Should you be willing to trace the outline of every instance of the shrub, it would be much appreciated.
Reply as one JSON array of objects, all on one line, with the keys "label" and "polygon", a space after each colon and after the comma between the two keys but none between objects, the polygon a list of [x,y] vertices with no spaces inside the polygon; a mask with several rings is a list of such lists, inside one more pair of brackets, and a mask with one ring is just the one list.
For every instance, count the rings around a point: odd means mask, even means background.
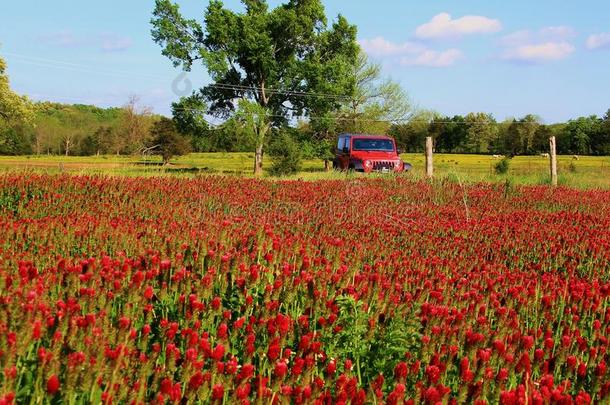
[{"label": "shrub", "polygon": [[504,174],[508,173],[510,165],[510,158],[505,157],[501,160],[495,165],[495,170],[496,174]]},{"label": "shrub", "polygon": [[272,159],[272,164],[269,173],[275,176],[283,176],[297,173],[301,169],[302,161],[302,154],[298,143],[293,140],[292,137],[285,133],[282,133],[272,142],[268,150],[268,152]]}]

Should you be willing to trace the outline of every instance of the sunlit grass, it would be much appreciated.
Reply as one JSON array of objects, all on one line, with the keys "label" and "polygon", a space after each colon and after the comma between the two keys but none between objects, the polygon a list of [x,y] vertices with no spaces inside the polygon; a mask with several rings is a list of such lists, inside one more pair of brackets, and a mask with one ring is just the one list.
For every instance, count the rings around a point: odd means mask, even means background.
[{"label": "sunlit grass", "polygon": [[[193,153],[173,160],[171,165],[162,167],[160,157],[107,156],[80,157],[72,156],[46,156],[0,157],[0,171],[13,170],[52,173],[66,172],[84,174],[99,174],[125,176],[190,176],[206,174],[217,174],[247,176],[252,176],[253,153]],[[548,184],[550,180],[549,175],[549,159],[539,156],[517,156],[511,160],[509,172],[505,175],[495,174],[494,166],[499,160],[487,155],[434,154],[435,177],[464,182],[502,182],[509,181],[515,184]],[[559,183],[566,186],[581,188],[610,188],[610,157],[597,157],[583,156],[576,159],[572,156],[558,156]],[[287,178],[308,180],[329,179],[363,176],[357,173],[325,172],[322,160],[305,160],[301,172]],[[407,175],[416,179],[424,176],[424,155],[407,153],[402,155],[403,160],[413,164],[413,169]],[[272,163],[267,157],[264,162],[267,167]]]}]

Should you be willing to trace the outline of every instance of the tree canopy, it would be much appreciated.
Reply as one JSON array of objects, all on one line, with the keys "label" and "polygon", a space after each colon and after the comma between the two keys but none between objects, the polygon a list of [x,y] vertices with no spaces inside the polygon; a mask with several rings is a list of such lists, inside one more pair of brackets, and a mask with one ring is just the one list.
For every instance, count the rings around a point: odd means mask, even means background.
[{"label": "tree canopy", "polygon": [[9,78],[6,69],[6,62],[0,57],[0,124],[8,126],[26,123],[30,121],[32,117],[32,105],[28,99],[13,92],[10,87]]},{"label": "tree canopy", "polygon": [[19,95],[12,91],[10,87],[9,77],[6,71],[6,62],[0,57],[0,153],[5,154],[13,154],[21,152],[26,149],[25,140],[19,136],[20,129],[32,122],[33,114],[33,110],[31,102],[25,97]]},{"label": "tree canopy", "polygon": [[161,119],[154,123],[150,131],[151,139],[153,153],[157,154],[161,156],[164,164],[168,164],[172,157],[186,154],[191,151],[191,147],[189,139],[180,134],[177,130],[174,121],[163,116]]}]

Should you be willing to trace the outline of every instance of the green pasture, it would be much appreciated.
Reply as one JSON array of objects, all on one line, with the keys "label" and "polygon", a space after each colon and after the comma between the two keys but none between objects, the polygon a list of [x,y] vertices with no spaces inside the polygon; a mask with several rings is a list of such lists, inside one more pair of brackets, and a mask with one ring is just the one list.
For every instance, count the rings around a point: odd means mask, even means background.
[{"label": "green pasture", "polygon": [[[193,153],[173,160],[169,166],[162,166],[158,157],[105,156],[84,157],[62,156],[21,156],[17,157],[5,156],[0,157],[0,171],[29,171],[51,173],[67,172],[71,173],[121,175],[134,176],[169,175],[190,176],[204,174],[219,174],[251,176],[253,161],[253,153]],[[539,156],[517,156],[511,160],[509,172],[503,176],[495,173],[494,166],[500,160],[488,155],[446,154],[434,154],[435,177],[465,182],[495,182],[509,180],[516,184],[547,184],[549,180],[549,159]],[[559,184],[580,188],[610,188],[610,157],[572,156],[558,156]],[[323,162],[318,160],[305,160],[301,171],[295,178],[316,179],[341,178],[347,176],[364,176],[358,173],[350,174],[335,172],[325,172]],[[416,178],[424,177],[424,155],[407,153],[402,155],[403,160],[412,164],[414,169],[406,175]],[[268,167],[271,163],[268,157],[264,162]]]}]

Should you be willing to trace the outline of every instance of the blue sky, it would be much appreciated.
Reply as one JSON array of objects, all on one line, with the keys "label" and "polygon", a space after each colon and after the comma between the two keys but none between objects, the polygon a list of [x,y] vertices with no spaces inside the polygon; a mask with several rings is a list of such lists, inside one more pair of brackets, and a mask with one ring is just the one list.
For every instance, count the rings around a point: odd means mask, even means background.
[{"label": "blue sky", "polygon": [[[603,114],[610,106],[610,4],[605,0],[578,2],[563,0],[451,0],[418,1],[396,0],[363,1],[325,0],[327,14],[332,18],[340,12],[359,28],[359,41],[373,59],[383,64],[385,74],[400,82],[416,105],[450,115],[477,111],[489,112],[499,119],[535,112],[548,124],[583,115]],[[132,93],[139,95],[143,103],[162,113],[168,113],[170,103],[185,92],[185,83],[176,79],[180,73],[161,55],[159,47],[151,40],[149,22],[154,4],[153,0],[88,2],[68,0],[44,1],[23,0],[19,2],[5,2],[0,13],[0,54],[6,59],[13,89],[34,98],[70,103],[92,103],[105,106],[121,106]],[[184,14],[193,18],[201,18],[207,0],[180,0]],[[208,81],[204,69],[198,68],[187,76],[195,88]],[[230,8],[240,8],[238,0],[225,1]]]}]

